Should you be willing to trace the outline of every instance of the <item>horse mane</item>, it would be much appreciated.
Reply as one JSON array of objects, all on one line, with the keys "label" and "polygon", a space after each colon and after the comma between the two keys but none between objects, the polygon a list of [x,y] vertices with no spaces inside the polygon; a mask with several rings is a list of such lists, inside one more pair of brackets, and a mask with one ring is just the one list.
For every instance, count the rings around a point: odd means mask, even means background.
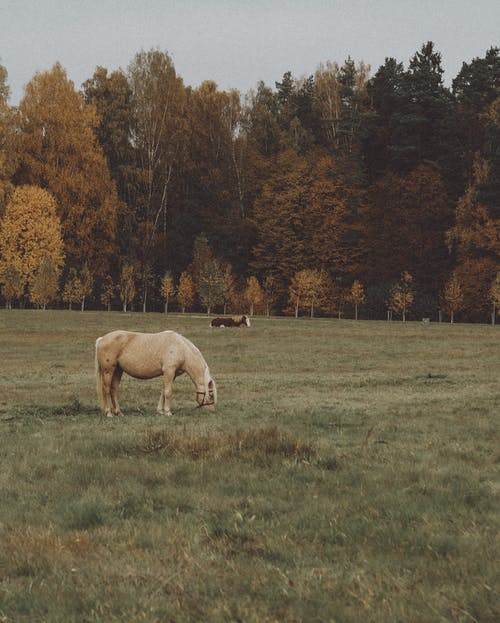
[{"label": "horse mane", "polygon": [[205,369],[205,387],[206,395],[209,395],[210,391],[210,383],[212,386],[212,388],[214,404],[217,404],[217,390],[216,385],[210,374],[210,372],[208,366],[208,364]]}]

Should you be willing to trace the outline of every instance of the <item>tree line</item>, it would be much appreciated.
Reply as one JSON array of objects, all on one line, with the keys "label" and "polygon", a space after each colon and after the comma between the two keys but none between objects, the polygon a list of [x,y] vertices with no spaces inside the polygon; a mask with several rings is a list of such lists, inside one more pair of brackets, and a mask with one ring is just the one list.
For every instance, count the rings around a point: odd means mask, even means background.
[{"label": "tree line", "polygon": [[31,78],[18,106],[10,106],[7,69],[0,65],[0,279],[2,300],[8,305],[51,305],[152,310],[167,309],[288,314],[362,315],[371,318],[460,316],[462,320],[483,321],[498,307],[500,255],[500,49],[492,46],[483,57],[465,62],[449,88],[444,84],[441,54],[428,42],[405,64],[391,57],[372,74],[364,62],[323,63],[310,76],[297,78],[288,71],[272,88],[262,82],[246,94],[221,90],[210,80],[195,88],[185,85],[168,53],[156,49],[138,52],[124,71],[98,67],[78,92],[60,64]]}]

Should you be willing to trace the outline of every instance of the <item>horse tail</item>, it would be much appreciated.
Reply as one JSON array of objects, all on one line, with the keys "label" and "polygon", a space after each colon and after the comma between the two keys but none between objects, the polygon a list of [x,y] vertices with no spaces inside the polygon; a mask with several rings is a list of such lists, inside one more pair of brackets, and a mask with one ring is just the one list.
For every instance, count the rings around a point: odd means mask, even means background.
[{"label": "horse tail", "polygon": [[98,398],[100,406],[103,411],[105,410],[106,406],[103,387],[101,366],[100,365],[98,355],[98,344],[101,338],[97,338],[95,345],[95,368],[96,386]]}]

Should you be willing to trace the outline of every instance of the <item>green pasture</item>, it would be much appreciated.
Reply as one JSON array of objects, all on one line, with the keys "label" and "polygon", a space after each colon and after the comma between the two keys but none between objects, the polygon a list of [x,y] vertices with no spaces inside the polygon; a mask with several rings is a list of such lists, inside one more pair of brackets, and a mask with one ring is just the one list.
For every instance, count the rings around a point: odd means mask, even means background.
[{"label": "green pasture", "polygon": [[[433,622],[496,623],[500,620],[500,503],[500,326],[266,318],[254,318],[250,329],[210,329],[208,317],[158,314],[1,310],[0,319],[0,623],[274,622],[403,623]],[[167,418],[154,415],[162,382],[123,378],[120,395],[124,418],[106,419],[98,412],[94,378],[94,345],[96,337],[116,328],[151,331],[169,328],[181,332],[200,348],[218,385],[219,406],[214,414],[194,409],[194,390],[188,378],[180,377],[174,384],[174,416]]]}]

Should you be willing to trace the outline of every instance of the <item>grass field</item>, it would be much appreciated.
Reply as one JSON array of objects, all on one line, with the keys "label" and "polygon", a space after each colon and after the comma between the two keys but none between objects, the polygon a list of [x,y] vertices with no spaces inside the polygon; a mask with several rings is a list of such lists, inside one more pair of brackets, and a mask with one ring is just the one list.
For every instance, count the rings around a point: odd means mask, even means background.
[{"label": "grass field", "polygon": [[[499,587],[500,511],[500,327],[433,324],[254,318],[251,329],[210,330],[206,316],[4,310],[0,311],[0,623],[171,622],[465,622],[497,623],[500,619]],[[155,417],[161,382],[122,379],[120,398],[125,418],[105,419],[98,414],[93,369],[95,337],[115,328],[153,331],[171,328],[189,337],[203,352],[218,386],[219,406],[214,415],[194,409],[194,391],[189,379],[180,377],[174,384],[174,417]]]}]

